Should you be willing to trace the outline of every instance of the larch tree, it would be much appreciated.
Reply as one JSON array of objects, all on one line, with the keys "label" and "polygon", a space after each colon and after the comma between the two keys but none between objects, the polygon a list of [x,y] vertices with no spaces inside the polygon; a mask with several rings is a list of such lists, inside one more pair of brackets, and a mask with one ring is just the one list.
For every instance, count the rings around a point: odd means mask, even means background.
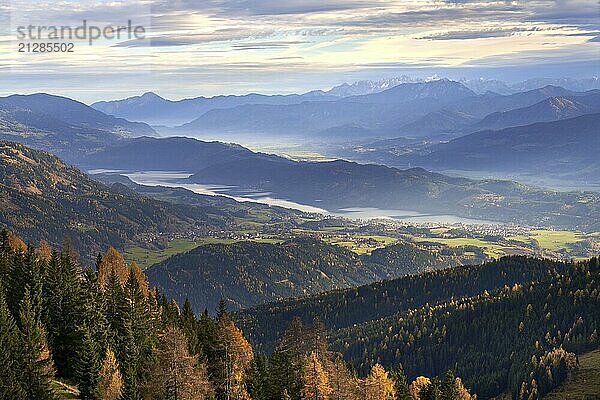
[{"label": "larch tree", "polygon": [[456,396],[455,399],[458,400],[471,400],[476,398],[476,396],[471,395],[471,394],[467,388],[463,385],[461,378],[457,377],[455,379]]},{"label": "larch tree", "polygon": [[329,396],[330,400],[353,400],[357,399],[360,391],[358,379],[352,373],[347,366],[343,358],[339,353],[333,356],[331,364],[328,368],[329,381],[332,391],[331,395]]},{"label": "larch tree", "polygon": [[110,246],[109,248],[103,257],[98,267],[98,281],[101,287],[105,288],[108,282],[110,276],[113,272],[117,277],[122,286],[124,285],[128,278],[129,274],[129,270],[122,255],[117,250]]},{"label": "larch tree", "polygon": [[223,399],[230,400],[242,400],[249,399],[249,395],[245,386],[247,373],[254,357],[253,351],[251,346],[244,336],[241,330],[237,328],[233,321],[226,314],[218,318],[216,329],[215,348],[216,364],[219,374],[215,376],[218,396]]},{"label": "larch tree", "polygon": [[201,400],[209,398],[213,393],[208,377],[206,368],[204,364],[199,363],[198,356],[190,354],[188,350],[188,341],[184,332],[175,327],[169,327],[159,337],[156,346],[153,351],[153,355],[146,367],[146,379],[142,386],[143,398],[149,400]]},{"label": "larch tree", "polygon": [[394,383],[385,370],[380,364],[375,364],[371,369],[370,373],[363,381],[364,400],[395,400]]},{"label": "larch tree", "polygon": [[302,389],[302,400],[328,400],[332,392],[332,391],[327,374],[317,356],[316,352],[311,352],[309,356],[305,356],[304,363],[304,385]]},{"label": "larch tree", "polygon": [[420,400],[420,394],[424,389],[430,385],[431,381],[429,378],[423,376],[419,376],[410,384],[409,389],[411,397],[414,400]]},{"label": "larch tree", "polygon": [[118,400],[121,395],[123,384],[123,380],[120,372],[118,363],[114,353],[114,352],[108,348],[99,373],[99,379],[98,388],[101,400]]}]

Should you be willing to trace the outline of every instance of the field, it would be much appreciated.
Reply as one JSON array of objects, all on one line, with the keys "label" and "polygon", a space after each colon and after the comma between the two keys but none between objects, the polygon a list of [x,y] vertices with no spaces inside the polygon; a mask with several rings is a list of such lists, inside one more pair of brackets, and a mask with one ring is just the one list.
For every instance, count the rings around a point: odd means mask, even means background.
[{"label": "field", "polygon": [[552,251],[569,250],[573,244],[583,240],[583,236],[580,232],[564,231],[542,230],[532,230],[528,236],[518,236],[508,237],[507,239],[531,244],[537,242],[539,248]]},{"label": "field", "polygon": [[597,350],[580,356],[580,367],[572,377],[558,388],[545,396],[542,400],[593,400],[600,399],[600,350]]},{"label": "field", "polygon": [[[241,241],[243,239],[224,239],[208,237],[203,237],[194,241],[190,240],[179,239],[171,240],[164,249],[149,249],[137,246],[130,247],[125,250],[123,254],[126,261],[130,262],[134,261],[138,263],[142,269],[147,268],[172,256],[181,253],[189,251],[200,245],[221,243],[224,244],[229,244]],[[267,243],[280,243],[282,240],[266,237],[265,238],[245,239],[258,242]]]}]

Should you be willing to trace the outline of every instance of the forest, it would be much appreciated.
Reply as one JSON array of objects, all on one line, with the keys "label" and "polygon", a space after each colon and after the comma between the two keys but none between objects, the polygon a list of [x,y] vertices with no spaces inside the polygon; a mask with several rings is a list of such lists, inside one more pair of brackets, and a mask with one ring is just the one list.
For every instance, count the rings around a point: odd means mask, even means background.
[{"label": "forest", "polygon": [[256,347],[268,351],[276,345],[276,338],[295,317],[305,322],[317,317],[325,319],[333,332],[330,336],[332,348],[337,351],[363,375],[374,362],[388,368],[402,364],[409,381],[421,375],[440,376],[447,368],[455,371],[480,398],[491,398],[507,393],[516,399],[536,399],[560,384],[577,365],[577,355],[598,347],[598,327],[600,323],[599,261],[597,257],[585,262],[566,263],[522,257],[506,257],[494,262],[476,266],[462,266],[339,291],[269,304],[237,313],[236,318]]},{"label": "forest", "polygon": [[473,397],[451,370],[430,378],[420,375],[410,385],[400,363],[388,371],[375,362],[364,375],[358,375],[357,370],[329,347],[327,329],[317,318],[308,326],[295,319],[279,339],[273,352],[267,356],[254,350],[222,302],[213,316],[206,310],[196,317],[188,300],[180,308],[177,303],[150,287],[143,271],[134,263],[128,266],[119,252],[112,248],[97,257],[95,268],[83,268],[71,241],[66,239],[60,250],[52,250],[44,240],[36,246],[28,245],[18,237],[5,230],[0,234],[0,383],[0,399],[140,399],[214,399],[218,400],[335,399],[393,400],[468,399]]}]

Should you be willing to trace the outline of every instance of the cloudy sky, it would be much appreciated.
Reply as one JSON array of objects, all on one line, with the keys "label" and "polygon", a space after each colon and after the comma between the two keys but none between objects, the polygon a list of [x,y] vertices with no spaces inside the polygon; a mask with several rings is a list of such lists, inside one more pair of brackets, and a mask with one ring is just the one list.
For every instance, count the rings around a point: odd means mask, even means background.
[{"label": "cloudy sky", "polygon": [[[1,94],[43,92],[66,95],[88,102],[100,99],[120,98],[152,90],[168,98],[222,94],[302,92],[313,89],[324,89],[346,81],[407,75],[423,77],[435,74],[455,78],[485,77],[513,81],[536,77],[588,77],[600,74],[600,6],[597,0],[521,1],[417,0],[181,0],[167,1],[127,0],[70,1],[0,0],[0,58]],[[145,39],[100,39],[90,46],[86,40],[74,40],[73,53],[34,54],[17,52],[19,43],[33,43],[38,40],[18,40],[17,29],[22,26],[80,26],[84,19],[89,26],[123,26],[129,21],[145,28]]]}]

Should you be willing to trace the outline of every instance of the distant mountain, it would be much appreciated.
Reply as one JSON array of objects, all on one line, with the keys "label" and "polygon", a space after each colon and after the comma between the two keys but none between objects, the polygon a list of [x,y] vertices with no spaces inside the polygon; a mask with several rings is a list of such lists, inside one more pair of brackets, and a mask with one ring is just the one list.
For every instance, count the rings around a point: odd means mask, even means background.
[{"label": "distant mountain", "polygon": [[401,120],[407,123],[428,112],[439,109],[448,104],[465,98],[476,97],[474,93],[459,83],[447,80],[438,80],[430,82],[402,84],[380,92],[366,95],[345,97],[336,101],[306,102],[300,104],[284,105],[247,105],[226,109],[212,110],[193,121],[178,128],[178,132],[190,134],[199,134],[204,132],[253,133],[264,135],[314,135],[321,131],[344,126],[360,126],[378,134],[387,121]]},{"label": "distant mountain", "polygon": [[458,80],[461,83],[478,94],[484,94],[488,92],[492,92],[505,95],[512,94],[517,91],[513,89],[507,83],[499,80],[493,79],[482,78],[474,79],[463,79]]},{"label": "distant mountain", "polygon": [[529,106],[551,97],[560,96],[566,97],[569,96],[575,96],[579,93],[570,91],[561,87],[553,86],[547,86],[540,88],[509,95],[500,95],[490,92],[473,97],[467,98],[461,101],[454,101],[447,109],[468,114],[473,116],[482,118],[494,112],[501,112]]},{"label": "distant mountain", "polygon": [[132,170],[194,171],[212,165],[250,158],[271,158],[271,156],[253,152],[239,145],[219,142],[206,142],[191,138],[178,137],[156,138],[143,137],[116,142],[80,160],[79,165],[89,169],[96,168],[102,168]]},{"label": "distant mountain", "polygon": [[405,83],[420,83],[426,81],[422,79],[403,75],[402,76],[377,80],[363,80],[352,83],[344,83],[324,92],[330,95],[341,97],[345,97],[377,93]]},{"label": "distant mountain", "polygon": [[145,235],[199,232],[211,228],[224,229],[234,224],[253,207],[260,208],[265,215],[270,214],[269,207],[260,205],[240,204],[222,197],[206,196],[187,193],[187,200],[183,200],[183,193],[176,196],[161,193],[167,202],[159,201],[138,194],[122,184],[107,186],[94,180],[75,168],[64,164],[61,160],[47,152],[34,150],[20,144],[0,141],[0,227],[6,227],[29,241],[47,240],[59,246],[65,236],[70,236],[79,250],[88,255],[96,254],[110,244],[119,248],[131,243],[143,244]]},{"label": "distant mountain", "polygon": [[220,299],[225,299],[232,309],[245,308],[275,300],[318,293],[331,290],[351,287],[384,279],[388,279],[442,267],[444,263],[431,253],[418,249],[410,244],[397,244],[385,249],[376,250],[372,256],[361,256],[341,247],[326,244],[318,239],[298,238],[279,244],[244,242],[229,244],[204,245],[188,252],[176,255],[146,270],[150,283],[157,286],[164,293],[182,303],[187,297],[200,313],[204,308],[215,309]]},{"label": "distant mountain", "polygon": [[[471,115],[458,111],[452,111],[443,109],[429,113],[415,121],[401,126],[394,131],[400,135],[410,137],[421,137],[432,136],[436,134],[460,132],[473,124],[477,119]],[[395,121],[390,126],[391,131],[393,126],[401,125]]]},{"label": "distant mountain", "polygon": [[152,92],[148,92],[141,95],[120,100],[95,102],[90,106],[105,113],[135,121],[142,121],[150,124],[171,126],[180,125],[192,121],[208,111],[216,109],[226,109],[248,104],[264,104],[277,105],[296,104],[306,101],[319,101],[335,99],[335,95],[328,95],[320,91],[315,91],[300,95],[266,95],[258,94],[217,96],[213,97],[198,97],[174,101],[166,99]]},{"label": "distant mountain", "polygon": [[[423,156],[414,156],[410,161],[415,164],[438,168],[457,169],[492,170],[540,172],[559,172],[576,175],[590,169],[597,171],[599,167],[598,155],[600,151],[600,114],[596,113],[557,121],[540,123],[503,129],[498,131],[490,130],[481,131],[455,139],[445,144],[440,144],[431,148],[431,153]],[[540,106],[536,106],[531,112],[539,112],[540,107],[549,112],[548,106],[561,105],[560,113],[572,113],[575,103],[562,101],[552,98]],[[516,118],[520,113],[506,113],[504,118]]]},{"label": "distant mountain", "polygon": [[531,106],[503,112],[492,113],[470,127],[473,130],[480,130],[489,129],[496,130],[508,127],[527,125],[537,122],[547,122],[571,118],[587,114],[600,112],[600,91],[595,91],[579,96],[573,96],[567,97],[553,96]]},{"label": "distant mountain", "polygon": [[147,124],[134,122],[104,114],[82,103],[63,97],[44,94],[34,94],[32,95],[16,95],[0,98],[0,139],[18,141],[33,147],[51,151],[56,154],[69,158],[77,151],[84,153],[100,148],[107,144],[121,139],[142,136],[157,136],[156,132]]},{"label": "distant mountain", "polygon": [[593,76],[589,78],[576,79],[564,77],[560,78],[534,78],[519,82],[510,84],[511,88],[516,91],[525,91],[550,85],[555,86],[559,86],[572,91],[581,92],[597,89],[600,89],[600,77],[596,76]]}]

